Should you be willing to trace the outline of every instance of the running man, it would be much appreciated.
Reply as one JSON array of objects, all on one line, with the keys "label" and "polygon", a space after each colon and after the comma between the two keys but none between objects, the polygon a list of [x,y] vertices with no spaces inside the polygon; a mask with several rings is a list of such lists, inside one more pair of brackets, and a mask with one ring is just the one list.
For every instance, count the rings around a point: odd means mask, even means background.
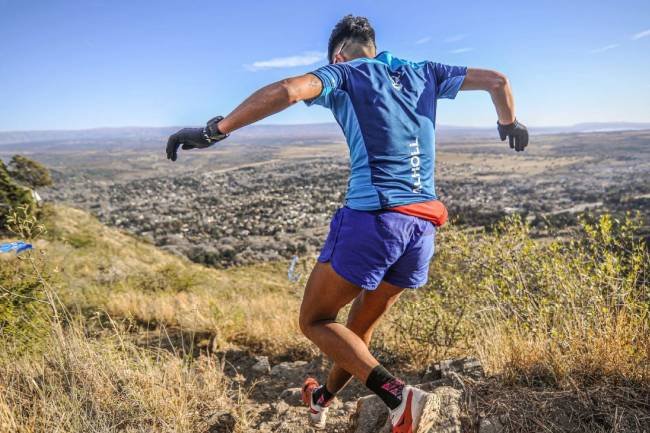
[{"label": "running man", "polygon": [[[310,377],[303,386],[303,397],[313,426],[324,428],[329,403],[353,376],[361,381],[388,405],[394,433],[416,432],[425,393],[394,376],[373,357],[368,348],[376,324],[405,289],[415,289],[427,283],[429,263],[433,257],[435,230],[447,220],[447,212],[434,191],[435,125],[438,98],[454,99],[459,90],[484,90],[490,94],[498,116],[497,129],[502,141],[509,139],[509,147],[522,152],[528,143],[528,131],[516,118],[512,92],[507,78],[500,72],[440,64],[430,61],[416,63],[398,58],[385,51],[376,54],[375,32],[366,18],[348,15],[337,23],[328,41],[328,64],[310,73],[273,83],[255,92],[226,117],[215,117],[203,128],[185,128],[170,137],[167,146],[167,158],[176,161],[178,149],[206,148],[225,138],[234,131],[280,111],[300,101],[329,108],[344,132],[350,152],[350,175],[345,205],[333,215],[328,236],[306,286],[299,319],[301,331],[335,363],[323,385]],[[335,322],[339,311],[352,302],[346,325]]]}]

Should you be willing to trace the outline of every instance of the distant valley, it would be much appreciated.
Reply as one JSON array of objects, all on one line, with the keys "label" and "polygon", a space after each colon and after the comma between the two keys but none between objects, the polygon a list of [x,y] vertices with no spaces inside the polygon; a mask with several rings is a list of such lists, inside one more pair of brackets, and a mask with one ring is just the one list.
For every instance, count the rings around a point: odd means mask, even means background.
[{"label": "distant valley", "polygon": [[[19,150],[44,163],[53,171],[55,187],[40,193],[46,198],[89,210],[103,222],[141,236],[160,246],[213,266],[224,267],[314,254],[324,239],[331,214],[344,202],[348,170],[347,148],[338,130],[330,125],[292,127],[261,126],[236,134],[219,145],[204,151],[181,152],[179,161],[172,163],[165,158],[164,139],[173,128],[157,129],[96,130],[94,142],[88,144],[82,130],[48,142],[45,136],[26,134],[35,142],[17,150],[6,144],[0,147],[0,156],[7,157]],[[547,236],[573,227],[581,213],[641,211],[647,221],[650,204],[650,130],[551,134],[534,135],[527,151],[519,155],[499,141],[495,131],[481,133],[441,128],[437,149],[436,189],[455,223],[468,227],[487,226],[512,213],[519,213],[528,219],[539,236]]]}]

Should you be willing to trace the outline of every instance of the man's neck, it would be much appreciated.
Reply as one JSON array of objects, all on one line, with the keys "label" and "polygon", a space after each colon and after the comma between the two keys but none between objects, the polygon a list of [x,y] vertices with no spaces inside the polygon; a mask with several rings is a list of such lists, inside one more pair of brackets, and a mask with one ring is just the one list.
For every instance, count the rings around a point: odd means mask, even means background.
[{"label": "man's neck", "polygon": [[374,58],[376,55],[376,50],[368,47],[358,46],[351,46],[347,48],[349,49],[344,50],[345,57],[349,60],[353,60],[359,58]]}]

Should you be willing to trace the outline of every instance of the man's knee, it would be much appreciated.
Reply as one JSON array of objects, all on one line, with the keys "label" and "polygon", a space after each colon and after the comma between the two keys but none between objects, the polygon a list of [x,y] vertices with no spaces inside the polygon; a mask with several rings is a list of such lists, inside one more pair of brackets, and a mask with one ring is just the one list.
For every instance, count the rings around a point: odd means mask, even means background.
[{"label": "man's knee", "polygon": [[299,326],[301,331],[305,336],[311,340],[311,338],[316,327],[334,322],[336,318],[315,316],[314,314],[311,314],[304,311],[301,311],[299,318]]}]

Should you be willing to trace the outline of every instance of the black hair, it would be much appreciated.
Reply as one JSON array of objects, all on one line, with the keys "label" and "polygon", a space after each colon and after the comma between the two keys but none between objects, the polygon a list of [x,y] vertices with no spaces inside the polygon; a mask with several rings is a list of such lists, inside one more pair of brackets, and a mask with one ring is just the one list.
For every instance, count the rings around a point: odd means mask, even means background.
[{"label": "black hair", "polygon": [[340,20],[335,26],[330,36],[328,44],[328,60],[331,64],[334,51],[344,40],[358,43],[363,45],[375,47],[375,32],[367,18],[359,16],[347,15]]}]

